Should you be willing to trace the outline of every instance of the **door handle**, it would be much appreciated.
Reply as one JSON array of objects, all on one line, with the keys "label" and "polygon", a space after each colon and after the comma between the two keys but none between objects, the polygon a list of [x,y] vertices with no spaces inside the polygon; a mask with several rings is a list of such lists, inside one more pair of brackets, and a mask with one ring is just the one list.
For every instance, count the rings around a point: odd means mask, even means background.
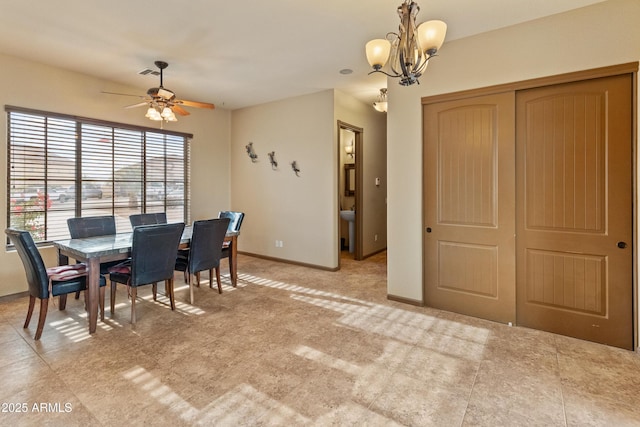
[{"label": "door handle", "polygon": [[627,243],[622,241],[620,241],[617,243],[617,247],[621,249],[623,249],[627,247]]},{"label": "door handle", "polygon": [[427,227],[426,230],[427,233],[431,233],[432,230],[431,227]]}]

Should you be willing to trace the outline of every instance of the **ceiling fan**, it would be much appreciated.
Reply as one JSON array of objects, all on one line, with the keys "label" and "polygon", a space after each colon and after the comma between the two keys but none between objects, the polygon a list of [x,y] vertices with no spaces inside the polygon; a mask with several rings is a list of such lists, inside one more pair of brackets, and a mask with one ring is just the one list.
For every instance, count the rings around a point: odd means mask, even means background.
[{"label": "ceiling fan", "polygon": [[143,99],[143,101],[132,105],[127,106],[124,108],[134,108],[144,106],[148,106],[146,117],[152,120],[163,121],[177,121],[175,114],[186,116],[191,114],[181,106],[211,109],[215,108],[214,104],[177,99],[175,93],[168,89],[163,87],[163,70],[168,67],[169,63],[162,61],[155,61],[155,65],[160,69],[160,83],[159,87],[149,88],[145,96],[110,92],[103,91],[102,93],[117,95],[131,96],[135,96]]}]

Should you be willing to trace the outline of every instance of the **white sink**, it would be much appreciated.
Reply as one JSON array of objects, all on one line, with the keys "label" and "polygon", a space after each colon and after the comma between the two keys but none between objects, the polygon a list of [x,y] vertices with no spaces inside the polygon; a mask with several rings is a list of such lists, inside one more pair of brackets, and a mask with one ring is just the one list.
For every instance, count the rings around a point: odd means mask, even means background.
[{"label": "white sink", "polygon": [[351,210],[341,210],[340,213],[340,217],[345,220],[351,222],[353,222],[355,219],[355,211]]},{"label": "white sink", "polygon": [[345,220],[349,222],[349,252],[352,253],[354,252],[355,234],[355,211],[351,210],[340,210],[340,217]]}]

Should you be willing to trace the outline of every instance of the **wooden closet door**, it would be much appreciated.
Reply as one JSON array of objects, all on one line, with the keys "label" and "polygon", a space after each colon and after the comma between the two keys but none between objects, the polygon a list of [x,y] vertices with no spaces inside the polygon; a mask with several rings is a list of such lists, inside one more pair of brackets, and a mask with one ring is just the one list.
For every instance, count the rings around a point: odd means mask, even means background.
[{"label": "wooden closet door", "polygon": [[624,75],[520,91],[516,94],[517,128],[517,324],[628,349],[632,349],[633,338],[632,225],[632,75]]},{"label": "wooden closet door", "polygon": [[504,93],[425,105],[423,110],[424,136],[424,292],[426,305],[460,313],[506,323],[515,321],[515,136],[514,92]]}]

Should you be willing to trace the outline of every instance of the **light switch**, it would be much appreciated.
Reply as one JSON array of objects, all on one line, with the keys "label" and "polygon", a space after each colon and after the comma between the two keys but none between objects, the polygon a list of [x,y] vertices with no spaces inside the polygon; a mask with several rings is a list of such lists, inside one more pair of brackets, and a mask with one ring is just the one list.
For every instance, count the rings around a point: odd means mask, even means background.
[{"label": "light switch", "polygon": [[381,178],[377,177],[375,179],[375,184],[376,186],[380,186],[380,179]]}]

